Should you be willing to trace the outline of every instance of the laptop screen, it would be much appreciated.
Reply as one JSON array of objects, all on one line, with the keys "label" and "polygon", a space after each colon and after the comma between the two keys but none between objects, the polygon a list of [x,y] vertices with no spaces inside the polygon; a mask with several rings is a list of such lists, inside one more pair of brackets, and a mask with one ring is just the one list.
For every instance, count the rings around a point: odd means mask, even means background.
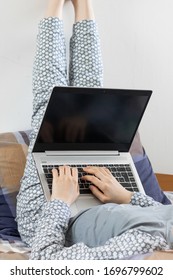
[{"label": "laptop screen", "polygon": [[142,117],[151,95],[151,91],[137,90],[122,90],[116,89],[94,88],[57,87],[55,87],[50,98],[37,138],[34,147],[33,152],[40,152],[58,150],[116,150],[122,152],[128,152],[139,125]]}]

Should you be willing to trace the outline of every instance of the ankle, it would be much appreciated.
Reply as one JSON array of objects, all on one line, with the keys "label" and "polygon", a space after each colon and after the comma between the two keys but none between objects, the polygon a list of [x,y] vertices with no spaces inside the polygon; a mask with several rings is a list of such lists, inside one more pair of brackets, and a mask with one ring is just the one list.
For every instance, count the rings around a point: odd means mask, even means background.
[{"label": "ankle", "polygon": [[73,6],[74,6],[75,14],[75,19],[76,23],[77,21],[86,20],[93,20],[95,19],[94,12],[92,4],[92,0],[72,0]]},{"label": "ankle", "polygon": [[66,0],[49,0],[48,3],[47,8],[45,13],[45,17],[60,17],[58,18],[62,19],[63,8],[65,1]]}]

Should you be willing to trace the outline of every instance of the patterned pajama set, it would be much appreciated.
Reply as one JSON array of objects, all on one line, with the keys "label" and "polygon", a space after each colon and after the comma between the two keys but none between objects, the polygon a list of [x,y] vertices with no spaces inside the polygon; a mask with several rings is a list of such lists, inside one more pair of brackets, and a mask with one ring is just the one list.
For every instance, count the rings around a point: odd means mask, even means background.
[{"label": "patterned pajama set", "polygon": [[[103,71],[100,48],[99,38],[96,23],[93,21],[82,21],[75,24],[73,28],[73,34],[70,43],[70,55],[69,84],[67,77],[67,70],[65,40],[63,30],[63,22],[57,18],[48,18],[41,21],[39,27],[37,50],[34,67],[33,78],[33,91],[34,95],[32,123],[32,132],[30,136],[30,145],[24,175],[21,181],[21,187],[17,199],[17,216],[18,228],[22,239],[31,249],[30,259],[124,259],[132,256],[168,248],[172,245],[172,227],[173,221],[170,219],[166,225],[166,218],[169,212],[173,216],[173,205],[166,206],[154,201],[152,198],[135,192],[129,205],[117,205],[112,203],[94,207],[81,212],[74,217],[71,217],[71,213],[67,204],[60,200],[46,201],[43,192],[34,162],[31,153],[34,141],[36,136],[48,101],[54,85],[65,86],[77,86],[102,87]],[[144,223],[148,219],[145,215],[153,216],[149,223]],[[104,223],[97,223],[98,217],[102,217],[101,219]],[[141,222],[138,212],[143,218]],[[132,215],[128,215],[131,210]],[[153,224],[158,225],[154,228]],[[121,218],[118,217],[123,213]],[[87,237],[87,232],[90,233]],[[101,228],[105,230],[99,230]]]}]

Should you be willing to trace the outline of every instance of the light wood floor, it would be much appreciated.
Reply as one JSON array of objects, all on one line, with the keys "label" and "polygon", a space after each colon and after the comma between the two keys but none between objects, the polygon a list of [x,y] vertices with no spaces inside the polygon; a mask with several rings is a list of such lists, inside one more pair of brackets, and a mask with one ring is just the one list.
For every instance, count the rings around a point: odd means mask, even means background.
[{"label": "light wood floor", "polygon": [[162,190],[167,191],[173,191],[173,175],[164,174],[160,174],[156,173],[156,176],[158,180],[159,184],[162,189]]}]

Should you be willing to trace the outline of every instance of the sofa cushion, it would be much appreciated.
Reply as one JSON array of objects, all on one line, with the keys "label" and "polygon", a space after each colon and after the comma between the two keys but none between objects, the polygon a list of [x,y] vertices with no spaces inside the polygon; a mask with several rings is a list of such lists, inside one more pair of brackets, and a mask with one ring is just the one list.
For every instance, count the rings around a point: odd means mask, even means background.
[{"label": "sofa cushion", "polygon": [[17,230],[17,225],[15,220],[16,214],[16,197],[18,193],[20,186],[20,180],[23,174],[26,160],[26,157],[28,149],[28,145],[29,141],[27,132],[18,132],[14,133],[4,133],[0,134],[0,238],[8,240],[12,240],[21,239]]}]

